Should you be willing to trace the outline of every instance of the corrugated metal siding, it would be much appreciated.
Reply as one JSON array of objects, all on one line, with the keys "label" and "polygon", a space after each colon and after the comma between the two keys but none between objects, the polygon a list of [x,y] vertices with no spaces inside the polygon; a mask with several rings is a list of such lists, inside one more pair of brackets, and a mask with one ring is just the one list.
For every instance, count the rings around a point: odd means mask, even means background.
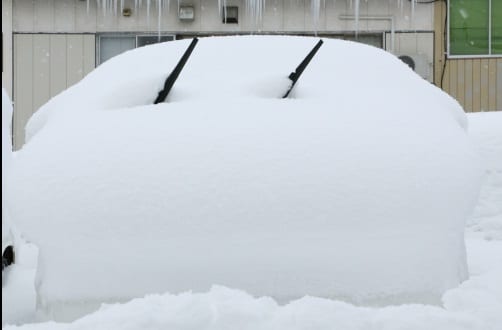
[{"label": "corrugated metal siding", "polygon": [[14,66],[14,108],[15,106],[13,133],[14,148],[18,149],[24,144],[25,126],[28,120],[34,112],[51,98],[80,80],[95,67],[95,36],[80,34],[14,34],[14,51],[16,55]]},{"label": "corrugated metal siding", "polygon": [[436,36],[435,41],[435,59],[434,82],[444,90],[459,101],[466,112],[473,112],[502,110],[502,57],[484,58],[447,59],[444,74],[443,73],[445,45],[444,36],[445,21],[447,6],[442,2],[438,2],[435,7],[435,15],[434,20]]}]

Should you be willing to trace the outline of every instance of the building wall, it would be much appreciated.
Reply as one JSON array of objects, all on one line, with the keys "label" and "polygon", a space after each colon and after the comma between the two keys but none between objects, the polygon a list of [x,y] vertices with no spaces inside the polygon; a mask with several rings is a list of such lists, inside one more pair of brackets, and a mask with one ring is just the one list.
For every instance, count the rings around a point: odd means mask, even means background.
[{"label": "building wall", "polygon": [[[166,32],[190,32],[207,31],[222,32],[283,31],[355,31],[355,20],[342,19],[340,15],[353,15],[354,11],[349,0],[326,0],[317,24],[315,24],[311,14],[311,0],[267,0],[262,21],[258,24],[245,9],[244,0],[227,0],[227,5],[239,5],[239,24],[222,24],[217,5],[219,0],[182,0],[180,4],[189,4],[195,8],[195,19],[190,22],[181,22],[177,16],[177,1],[170,1],[170,7],[162,12],[160,23],[154,0],[148,14],[145,0],[140,8],[134,9],[134,0],[124,0],[125,6],[132,8],[132,15],[127,17],[111,12],[104,13],[97,9],[96,0],[89,1],[89,9],[86,1],[72,0],[40,0],[34,1],[18,0],[13,3],[14,18],[13,25],[14,32],[28,32],[37,33],[44,32],[91,33],[100,32],[131,31],[156,32],[159,28]],[[394,16],[396,30],[433,30],[433,5],[417,5],[412,19],[411,10],[409,1],[403,1],[403,6],[399,7],[397,1],[379,0],[361,1],[360,16]],[[382,31],[391,29],[388,22],[380,20],[361,20],[358,25],[360,31]]]},{"label": "building wall", "polygon": [[459,101],[466,112],[491,111],[502,110],[502,57],[449,59],[445,55],[445,21],[447,10],[447,5],[442,1],[435,4],[435,9],[434,22],[436,34],[435,43],[435,62],[434,83]]}]

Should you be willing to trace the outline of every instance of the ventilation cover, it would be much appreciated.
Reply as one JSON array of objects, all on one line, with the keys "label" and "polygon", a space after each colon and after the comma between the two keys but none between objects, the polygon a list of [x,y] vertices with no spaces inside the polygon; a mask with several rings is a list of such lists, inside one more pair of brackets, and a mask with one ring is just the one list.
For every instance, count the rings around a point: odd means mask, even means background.
[{"label": "ventilation cover", "polygon": [[400,59],[409,66],[418,74],[425,79],[432,81],[431,71],[431,63],[425,54],[407,53],[405,54],[397,54],[398,58]]}]

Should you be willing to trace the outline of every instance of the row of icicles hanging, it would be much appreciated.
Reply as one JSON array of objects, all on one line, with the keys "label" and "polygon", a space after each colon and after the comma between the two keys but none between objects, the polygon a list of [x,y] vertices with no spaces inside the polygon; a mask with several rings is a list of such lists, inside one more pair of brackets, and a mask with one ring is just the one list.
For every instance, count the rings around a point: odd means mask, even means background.
[{"label": "row of icicles hanging", "polygon": [[[99,9],[103,14],[111,13],[116,14],[123,11],[126,2],[134,1],[134,6],[135,10],[146,5],[147,17],[149,21],[151,7],[156,7],[159,20],[159,27],[163,11],[169,11],[171,0],[95,0]],[[261,23],[267,0],[244,0],[246,11],[257,25]],[[282,0],[285,1],[290,1],[298,3],[303,3],[306,1],[310,1],[311,7],[311,14],[315,28],[317,27],[321,11],[326,6],[326,2],[330,1],[336,6],[337,0]],[[347,2],[354,12],[355,26],[357,32],[358,26],[360,14],[360,0],[338,0]],[[411,18],[414,19],[415,9],[418,0],[387,0],[391,3],[395,3],[398,8],[404,8],[404,1],[411,1]],[[227,0],[218,0],[218,7],[221,15],[225,14],[222,10],[227,5]],[[92,0],[87,0],[87,9],[89,12],[90,1]],[[177,0],[178,8],[182,0]],[[366,2],[376,0],[362,0]]]}]

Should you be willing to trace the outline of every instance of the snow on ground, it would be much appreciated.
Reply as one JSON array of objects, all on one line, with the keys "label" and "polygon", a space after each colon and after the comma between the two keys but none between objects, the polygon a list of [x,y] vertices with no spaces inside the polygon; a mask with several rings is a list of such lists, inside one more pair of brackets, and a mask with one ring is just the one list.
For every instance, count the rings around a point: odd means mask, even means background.
[{"label": "snow on ground", "polygon": [[495,239],[502,240],[502,158],[501,154],[502,146],[502,117],[499,112],[475,113],[469,115],[469,131],[479,149],[480,152],[486,165],[484,180],[480,194],[480,201],[477,205],[473,215],[468,224],[475,230],[482,231],[484,235],[487,239]]},{"label": "snow on ground", "polygon": [[25,243],[16,244],[16,263],[8,267],[2,274],[2,323],[19,324],[36,321],[35,313],[36,297],[34,283],[37,261],[38,249],[33,244]]},{"label": "snow on ground", "polygon": [[[434,329],[449,330],[500,330],[502,326],[502,259],[502,229],[498,226],[486,227],[478,225],[486,219],[500,219],[502,215],[498,197],[502,192],[498,177],[502,171],[502,112],[469,115],[470,135],[486,161],[486,176],[478,204],[466,230],[466,241],[470,278],[457,288],[448,291],[443,297],[443,306],[412,305],[390,306],[382,308],[357,307],[340,301],[311,297],[307,297],[282,305],[267,297],[257,298],[238,290],[221,287],[214,287],[206,293],[193,293],[152,295],[123,304],[103,306],[100,311],[84,317],[70,324],[50,322],[20,326],[5,326],[4,330],[95,329],[117,330],[138,329],[265,329],[269,330],[294,329],[351,329],[366,330],[376,329],[399,330],[403,329],[412,330]],[[34,319],[33,269],[25,269],[21,279],[11,281],[3,290],[3,323],[30,322]],[[7,311],[18,311],[16,316]],[[32,258],[35,252],[27,253]],[[30,287],[32,294],[26,293]]]},{"label": "snow on ground", "polygon": [[8,192],[10,211],[21,231],[41,248],[37,279],[38,307],[52,319],[67,321],[82,316],[84,302],[90,311],[104,301],[117,302],[155,292],[206,292],[214,283],[239,288],[255,295],[269,295],[282,302],[309,294],[372,306],[403,302],[440,303],[441,295],[468,277],[463,236],[464,224],[476,200],[481,177],[480,161],[465,132],[465,115],[456,101],[417,75],[396,57],[378,48],[340,40],[326,40],[288,99],[281,99],[288,87],[287,77],[317,42],[316,38],[252,36],[200,39],[166,104],[151,105],[164,80],[189,43],[188,39],[131,50],[104,63],[77,84],[51,100],[30,118],[28,143],[16,154]]},{"label": "snow on ground", "polygon": [[496,258],[502,256],[502,241],[490,242],[477,238],[469,238],[468,243],[469,258],[473,258],[478,262],[477,266],[488,270],[479,275],[474,275],[458,288],[449,291],[443,296],[444,307],[421,305],[405,305],[376,308],[358,307],[339,301],[313,297],[305,297],[281,306],[269,297],[254,297],[242,291],[223,287],[214,287],[206,293],[192,293],[152,295],[123,304],[105,305],[101,310],[69,324],[51,322],[13,327],[8,326],[3,329],[41,330],[58,329],[106,330],[209,329],[252,329],[256,330],[333,329],[360,330],[383,329],[397,329],[417,330],[430,329],[453,330],[499,330],[502,324],[502,286],[499,281],[502,276],[502,269],[494,267],[494,263],[501,263]]}]

